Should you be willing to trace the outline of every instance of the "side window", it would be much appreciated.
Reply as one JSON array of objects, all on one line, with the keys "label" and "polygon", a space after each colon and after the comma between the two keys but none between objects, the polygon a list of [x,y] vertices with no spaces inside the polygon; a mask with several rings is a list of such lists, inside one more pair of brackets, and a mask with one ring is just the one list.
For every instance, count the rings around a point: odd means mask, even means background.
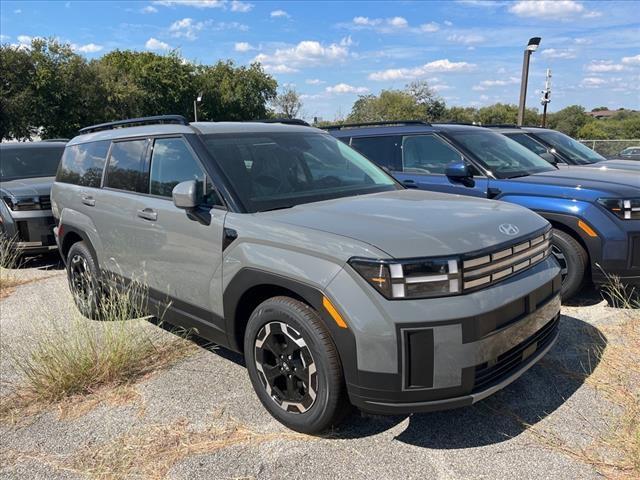
[{"label": "side window", "polygon": [[400,148],[402,141],[400,136],[380,136],[378,137],[366,137],[356,138],[354,136],[351,140],[351,146],[366,157],[380,166],[386,167],[391,170],[399,170],[399,166]]},{"label": "side window", "polygon": [[150,188],[150,194],[171,198],[173,189],[178,183],[189,180],[197,180],[204,188],[204,197],[203,204],[211,206],[221,204],[209,180],[205,176],[203,171],[182,138],[162,138],[154,141],[151,159]]},{"label": "side window", "polygon": [[108,151],[111,141],[100,141],[75,145],[66,147],[59,166],[56,178],[57,182],[69,183],[88,187],[99,188],[101,184],[102,174]]},{"label": "side window", "polygon": [[547,153],[547,148],[542,145],[532,138],[525,134],[508,134],[507,137],[512,139],[535,153],[539,155],[542,154]]},{"label": "side window", "polygon": [[106,186],[117,189],[141,193],[148,193],[148,173],[143,156],[147,140],[142,140],[122,141],[113,143],[107,169]]},{"label": "side window", "polygon": [[444,174],[447,165],[453,162],[459,162],[463,160],[462,155],[442,140],[433,135],[404,136],[402,148],[403,156],[403,171],[409,173],[440,174]]}]

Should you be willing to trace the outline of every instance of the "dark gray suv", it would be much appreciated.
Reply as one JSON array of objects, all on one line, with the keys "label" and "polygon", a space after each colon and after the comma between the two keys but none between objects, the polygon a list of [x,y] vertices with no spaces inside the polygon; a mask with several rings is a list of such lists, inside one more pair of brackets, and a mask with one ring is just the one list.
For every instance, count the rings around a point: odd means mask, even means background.
[{"label": "dark gray suv", "polygon": [[0,144],[0,233],[9,238],[21,253],[30,254],[42,253],[57,249],[53,233],[54,221],[51,210],[50,191],[66,142],[62,141],[43,141],[41,142],[9,143]]},{"label": "dark gray suv", "polygon": [[119,122],[87,128],[67,145],[52,193],[57,236],[77,306],[88,316],[94,316],[101,300],[103,282],[143,279],[149,290],[150,315],[162,311],[167,322],[195,329],[200,336],[244,354],[251,382],[266,409],[285,425],[302,432],[318,432],[337,422],[350,404],[375,413],[421,412],[470,405],[511,383],[546,353],[556,339],[559,316],[560,267],[550,253],[550,224],[524,207],[485,199],[406,189],[363,156],[319,129],[282,123],[188,123],[181,117],[170,116]]}]

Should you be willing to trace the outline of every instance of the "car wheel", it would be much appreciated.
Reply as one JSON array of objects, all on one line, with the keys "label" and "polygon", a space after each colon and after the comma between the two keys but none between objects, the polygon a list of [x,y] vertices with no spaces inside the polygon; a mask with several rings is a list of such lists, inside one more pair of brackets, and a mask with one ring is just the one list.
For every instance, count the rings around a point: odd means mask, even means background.
[{"label": "car wheel", "polygon": [[552,229],[551,248],[552,253],[560,265],[561,269],[562,281],[561,296],[563,300],[567,300],[577,293],[583,285],[585,274],[588,264],[588,254],[579,242],[569,234],[557,229]]},{"label": "car wheel", "polygon": [[254,388],[264,407],[278,420],[291,429],[305,433],[318,433],[338,423],[349,410],[346,400],[343,373],[336,347],[316,311],[303,302],[287,297],[274,297],[263,302],[252,313],[245,332],[244,347],[247,369]]},{"label": "car wheel", "polygon": [[67,257],[67,273],[70,289],[77,307],[82,314],[88,318],[96,320],[99,319],[100,303],[102,296],[102,292],[100,287],[99,274],[95,261],[89,249],[83,241],[73,244],[69,250]]}]

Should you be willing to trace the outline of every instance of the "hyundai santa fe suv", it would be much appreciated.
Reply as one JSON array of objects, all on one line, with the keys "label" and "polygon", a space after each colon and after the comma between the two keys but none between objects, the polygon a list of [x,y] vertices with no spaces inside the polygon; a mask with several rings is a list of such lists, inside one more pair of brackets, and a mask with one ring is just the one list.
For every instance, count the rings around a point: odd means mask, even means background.
[{"label": "hyundai santa fe suv", "polygon": [[563,274],[562,296],[566,300],[577,293],[588,278],[598,285],[608,282],[613,274],[627,284],[640,286],[640,173],[624,170],[604,170],[574,166],[558,168],[515,141],[486,128],[468,125],[436,124],[410,121],[373,124],[339,125],[328,128],[331,134],[350,145],[389,171],[407,187],[501,200],[528,207],[548,220],[553,226],[552,249],[562,268]]},{"label": "hyundai santa fe suv", "polygon": [[53,182],[66,141],[42,141],[40,142],[10,143],[0,143],[0,235],[4,235],[21,254],[36,254],[45,253],[57,249],[53,233],[54,221],[51,210],[50,195]]},{"label": "hyundai santa fe suv", "polygon": [[546,353],[558,336],[560,269],[550,250],[550,223],[521,206],[489,200],[407,189],[354,150],[319,129],[283,123],[188,123],[180,116],[163,116],[88,127],[67,145],[53,189],[53,207],[58,223],[54,232],[66,263],[70,287],[79,310],[94,318],[103,297],[101,284],[142,279],[148,288],[149,313],[165,312],[163,320],[196,331],[200,336],[244,354],[250,379],[264,407],[282,423],[301,432],[318,432],[336,423],[352,404],[366,411],[389,414],[437,410],[470,405],[511,383]]}]

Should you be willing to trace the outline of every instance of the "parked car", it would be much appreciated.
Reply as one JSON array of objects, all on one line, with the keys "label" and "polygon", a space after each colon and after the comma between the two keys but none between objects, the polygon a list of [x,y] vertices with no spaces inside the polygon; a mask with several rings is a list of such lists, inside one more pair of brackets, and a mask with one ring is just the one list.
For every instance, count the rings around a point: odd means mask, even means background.
[{"label": "parked car", "polygon": [[596,168],[603,170],[615,169],[620,170],[630,170],[640,173],[640,163],[627,159],[607,159],[598,153],[582,143],[577,141],[569,136],[554,130],[536,127],[520,127],[509,125],[489,127],[517,142],[552,163],[560,165],[564,164]]},{"label": "parked car", "polygon": [[42,142],[0,143],[0,232],[6,236],[22,254],[38,254],[57,249],[53,233],[54,221],[51,210],[50,196],[51,188],[65,145],[65,141],[40,141]]},{"label": "parked car", "polygon": [[323,131],[298,124],[266,123],[188,123],[180,116],[164,116],[85,128],[67,145],[53,189],[53,207],[58,221],[56,236],[66,263],[70,287],[78,308],[89,317],[97,315],[105,282],[143,280],[148,289],[150,313],[165,312],[164,321],[196,330],[201,337],[244,354],[251,382],[264,407],[288,428],[316,433],[336,423],[348,411],[347,400],[363,410],[390,414],[437,410],[471,405],[510,383],[543,356],[556,339],[559,314],[560,268],[550,252],[550,224],[540,216],[519,206],[502,202],[406,189],[361,155]]},{"label": "parked car", "polygon": [[608,275],[616,275],[629,284],[640,284],[640,176],[632,172],[620,170],[607,171],[571,166],[559,169],[513,140],[488,129],[474,126],[437,124],[431,125],[420,122],[392,122],[379,125],[344,125],[329,128],[330,133],[388,170],[407,187],[503,200],[528,207],[549,220],[554,227],[552,241],[553,250],[563,269],[562,297],[567,300],[580,289],[586,277],[598,284],[606,283]]},{"label": "parked car", "polygon": [[617,156],[621,159],[636,160],[634,161],[640,160],[640,146],[637,146],[633,147],[628,147],[621,151]]}]

